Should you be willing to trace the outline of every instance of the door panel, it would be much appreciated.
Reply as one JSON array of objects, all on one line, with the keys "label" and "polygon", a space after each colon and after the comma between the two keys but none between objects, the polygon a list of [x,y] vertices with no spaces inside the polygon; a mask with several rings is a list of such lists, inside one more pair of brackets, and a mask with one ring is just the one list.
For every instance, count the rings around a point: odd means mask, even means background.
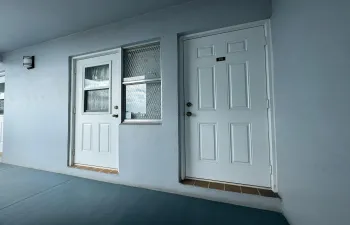
[{"label": "door panel", "polygon": [[100,124],[99,127],[99,151],[102,152],[109,152],[110,136],[110,124]]},{"label": "door panel", "polygon": [[205,68],[198,68],[198,77],[199,105],[199,109],[202,110],[214,110],[215,108],[216,102],[216,98],[215,71],[213,67],[209,67]]},{"label": "door panel", "polygon": [[92,141],[92,124],[83,124],[83,128],[82,130],[83,136],[82,138],[83,142],[82,146],[82,150],[87,151],[91,151],[92,149],[91,150],[92,143],[91,145]]},{"label": "door panel", "polygon": [[74,163],[77,164],[87,165],[114,169],[118,168],[118,142],[119,136],[118,127],[120,123],[120,118],[112,116],[118,113],[118,106],[120,106],[120,53],[79,60],[76,63],[76,110],[75,121],[76,125],[75,134],[75,152]]},{"label": "door panel", "polygon": [[251,163],[251,125],[248,123],[231,123],[230,126],[230,145],[231,163],[237,163],[235,162],[246,163]]},{"label": "door panel", "polygon": [[250,96],[249,79],[247,67],[247,63],[240,63],[238,64],[228,64],[229,94],[229,108],[231,109],[235,109],[240,108],[245,109],[249,108]]},{"label": "door panel", "polygon": [[265,41],[264,28],[261,26],[253,28],[188,40],[184,41],[185,102],[192,102],[192,107],[185,106],[187,112],[192,112],[185,118],[186,166],[186,176],[190,177],[261,186],[270,187],[270,171],[267,110],[266,104],[267,98],[267,77],[265,65]]},{"label": "door panel", "polygon": [[217,131],[216,124],[199,124],[199,139],[200,159],[203,160],[211,160],[215,161],[217,158]]}]

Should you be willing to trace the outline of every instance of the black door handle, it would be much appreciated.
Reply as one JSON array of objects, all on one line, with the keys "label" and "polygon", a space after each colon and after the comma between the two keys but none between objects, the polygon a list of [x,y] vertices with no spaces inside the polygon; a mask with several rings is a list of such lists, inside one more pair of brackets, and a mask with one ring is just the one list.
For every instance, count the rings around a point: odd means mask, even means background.
[{"label": "black door handle", "polygon": [[191,112],[187,112],[186,114],[188,117],[192,116],[192,113]]}]

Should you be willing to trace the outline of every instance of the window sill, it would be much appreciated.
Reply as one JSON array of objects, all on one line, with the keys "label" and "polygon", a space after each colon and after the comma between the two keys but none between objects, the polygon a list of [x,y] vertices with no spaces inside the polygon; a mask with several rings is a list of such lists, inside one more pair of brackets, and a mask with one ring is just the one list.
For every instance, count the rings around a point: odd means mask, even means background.
[{"label": "window sill", "polygon": [[125,120],[120,124],[123,125],[160,125],[162,124],[162,120],[139,120],[136,119],[132,120]]}]

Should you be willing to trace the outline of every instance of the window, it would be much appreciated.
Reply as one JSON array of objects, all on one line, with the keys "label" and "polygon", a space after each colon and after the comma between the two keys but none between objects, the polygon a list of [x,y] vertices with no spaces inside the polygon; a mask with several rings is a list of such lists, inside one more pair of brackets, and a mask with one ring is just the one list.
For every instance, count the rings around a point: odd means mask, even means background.
[{"label": "window", "polygon": [[109,73],[109,64],[105,65],[101,65],[90,67],[85,67],[84,92],[84,112],[109,112],[109,88],[110,84],[109,79],[110,74]]},{"label": "window", "polygon": [[125,108],[124,117],[125,121],[161,121],[161,84],[160,61],[160,43],[154,43],[149,45],[145,45],[128,49],[124,49],[123,59],[124,71],[123,81],[124,101]]},{"label": "window", "polygon": [[3,115],[4,113],[4,97],[5,87],[5,83],[0,83],[0,115]]}]

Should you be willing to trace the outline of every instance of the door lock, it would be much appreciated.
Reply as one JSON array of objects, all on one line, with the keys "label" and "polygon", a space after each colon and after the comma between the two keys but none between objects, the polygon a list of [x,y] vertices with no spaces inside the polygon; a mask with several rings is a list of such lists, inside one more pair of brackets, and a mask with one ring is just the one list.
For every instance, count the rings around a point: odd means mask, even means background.
[{"label": "door lock", "polygon": [[118,109],[118,108],[117,104],[115,107],[114,105],[114,109]]},{"label": "door lock", "polygon": [[192,105],[192,103],[190,102],[188,102],[186,103],[187,107],[191,107]]},{"label": "door lock", "polygon": [[192,113],[191,112],[187,112],[186,114],[188,117],[192,116]]}]

